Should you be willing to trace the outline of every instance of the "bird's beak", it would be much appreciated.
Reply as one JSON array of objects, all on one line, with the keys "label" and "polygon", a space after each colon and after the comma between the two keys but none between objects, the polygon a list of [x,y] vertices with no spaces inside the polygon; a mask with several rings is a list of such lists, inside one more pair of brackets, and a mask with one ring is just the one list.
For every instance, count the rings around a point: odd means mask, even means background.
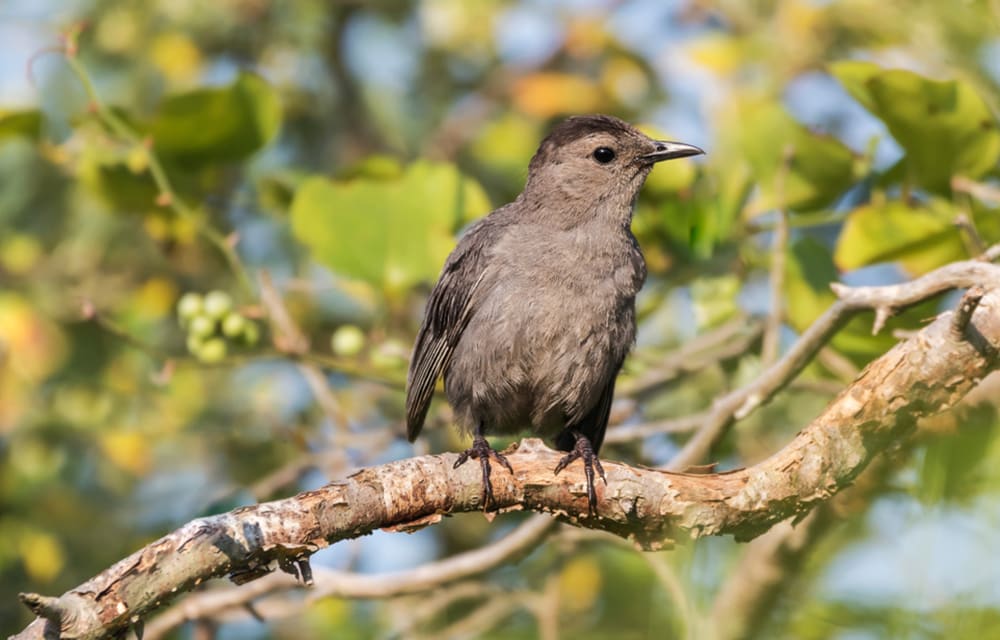
[{"label": "bird's beak", "polygon": [[696,146],[677,142],[665,141],[654,141],[654,151],[643,156],[642,159],[650,163],[654,163],[667,160],[705,154],[704,150]]}]

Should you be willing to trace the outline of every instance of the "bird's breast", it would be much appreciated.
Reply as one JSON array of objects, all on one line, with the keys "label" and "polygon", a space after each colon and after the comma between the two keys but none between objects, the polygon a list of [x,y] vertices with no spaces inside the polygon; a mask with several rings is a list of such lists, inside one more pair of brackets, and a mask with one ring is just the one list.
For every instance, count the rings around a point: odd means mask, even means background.
[{"label": "bird's breast", "polygon": [[447,377],[448,396],[460,419],[470,428],[482,421],[490,430],[509,431],[531,426],[545,434],[563,425],[565,416],[586,413],[616,372],[635,338],[634,298],[646,274],[637,246],[627,238],[618,243],[564,235],[548,238],[540,234],[509,244],[499,243],[491,257],[491,274],[456,350]]}]

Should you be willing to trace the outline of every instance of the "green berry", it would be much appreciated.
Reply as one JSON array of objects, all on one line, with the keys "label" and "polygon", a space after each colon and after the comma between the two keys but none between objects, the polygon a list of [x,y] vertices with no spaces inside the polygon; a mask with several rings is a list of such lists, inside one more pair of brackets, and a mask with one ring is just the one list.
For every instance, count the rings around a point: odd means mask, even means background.
[{"label": "green berry", "polygon": [[361,329],[354,325],[345,325],[338,328],[333,334],[331,340],[331,348],[336,355],[347,357],[355,356],[364,348],[366,339],[365,335]]},{"label": "green berry", "polygon": [[258,325],[254,322],[249,320],[245,322],[244,330],[242,337],[247,346],[255,346],[258,342],[260,338],[260,331]]},{"label": "green berry", "polygon": [[193,292],[187,292],[179,300],[177,304],[177,313],[178,317],[182,323],[188,322],[195,316],[201,313],[203,309],[203,299],[200,294]]},{"label": "green berry", "polygon": [[204,339],[200,336],[189,334],[186,341],[187,351],[193,355],[197,355],[203,347]]},{"label": "green berry", "polygon": [[234,339],[243,335],[247,322],[246,318],[237,312],[231,310],[225,317],[222,322],[222,333],[228,338]]},{"label": "green berry", "polygon": [[227,351],[227,345],[223,338],[216,337],[208,340],[203,343],[200,349],[196,354],[199,360],[208,364],[214,364],[220,362],[226,357]]},{"label": "green berry", "polygon": [[205,296],[204,303],[204,312],[209,316],[215,319],[220,319],[233,309],[233,304],[232,299],[226,292],[216,290],[210,292]]},{"label": "green berry", "polygon": [[214,334],[216,329],[216,323],[214,319],[206,315],[195,315],[190,321],[188,330],[190,335],[200,339],[207,338]]}]

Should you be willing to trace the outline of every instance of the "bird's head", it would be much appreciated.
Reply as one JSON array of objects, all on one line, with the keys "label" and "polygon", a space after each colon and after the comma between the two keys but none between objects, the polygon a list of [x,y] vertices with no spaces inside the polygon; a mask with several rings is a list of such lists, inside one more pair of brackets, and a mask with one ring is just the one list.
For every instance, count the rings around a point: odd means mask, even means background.
[{"label": "bird's head", "polygon": [[657,162],[705,153],[700,148],[684,143],[654,140],[620,119],[603,115],[573,116],[557,125],[543,141],[530,163],[525,198],[538,204],[546,211],[558,210],[578,215],[585,215],[596,207],[613,215],[623,212],[629,215],[635,199],[646,177]]}]

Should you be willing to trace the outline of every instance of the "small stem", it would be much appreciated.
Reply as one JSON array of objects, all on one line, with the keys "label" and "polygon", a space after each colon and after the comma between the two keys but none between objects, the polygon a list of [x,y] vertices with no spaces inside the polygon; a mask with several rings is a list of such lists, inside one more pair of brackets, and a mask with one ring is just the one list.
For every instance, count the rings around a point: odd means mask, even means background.
[{"label": "small stem", "polygon": [[243,264],[231,243],[227,241],[226,237],[208,223],[204,218],[186,204],[177,195],[159,158],[152,149],[152,145],[126,122],[104,104],[89,73],[76,56],[68,48],[65,59],[81,83],[93,110],[99,119],[114,135],[131,144],[147,146],[148,164],[149,173],[159,192],[158,203],[167,207],[178,215],[195,223],[198,232],[221,253],[231,271],[236,277],[245,294],[251,298],[255,297],[255,290]]},{"label": "small stem", "polygon": [[956,309],[952,318],[952,329],[955,335],[960,338],[965,336],[966,330],[974,312],[985,294],[985,290],[979,286],[974,286],[967,291]]}]

